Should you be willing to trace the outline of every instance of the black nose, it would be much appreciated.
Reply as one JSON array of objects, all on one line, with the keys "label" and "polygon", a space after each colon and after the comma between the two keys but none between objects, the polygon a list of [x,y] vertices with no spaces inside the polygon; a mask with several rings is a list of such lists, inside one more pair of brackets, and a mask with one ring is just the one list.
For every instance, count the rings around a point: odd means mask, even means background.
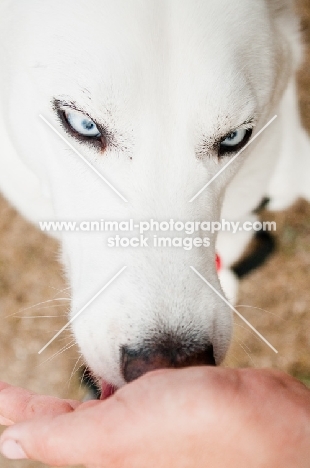
[{"label": "black nose", "polygon": [[146,373],[153,370],[165,368],[179,368],[193,366],[201,366],[205,365],[214,366],[216,365],[213,352],[213,345],[207,345],[202,350],[191,353],[187,353],[181,348],[159,348],[153,347],[151,348],[143,347],[137,350],[129,348],[125,346],[122,348],[121,361],[121,367],[122,373],[126,382],[130,382],[136,379]]}]

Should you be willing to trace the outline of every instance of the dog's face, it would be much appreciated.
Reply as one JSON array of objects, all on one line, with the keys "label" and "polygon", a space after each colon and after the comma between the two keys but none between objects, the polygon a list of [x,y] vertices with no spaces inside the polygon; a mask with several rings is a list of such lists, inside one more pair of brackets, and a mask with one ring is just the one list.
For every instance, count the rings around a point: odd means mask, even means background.
[{"label": "dog's face", "polygon": [[[10,129],[24,159],[41,180],[52,201],[57,219],[78,221],[89,220],[124,221],[175,220],[186,221],[219,220],[226,186],[248,157],[248,149],[193,202],[188,202],[249,140],[269,117],[278,95],[283,72],[276,65],[284,54],[266,1],[241,0],[237,6],[229,0],[173,0],[157,1],[121,0],[71,1],[23,2],[19,0],[12,5],[10,26],[14,33],[10,48],[15,57],[13,64],[13,94],[7,111]],[[221,363],[228,347],[232,328],[231,310],[190,268],[191,264],[222,294],[215,266],[215,236],[210,236],[210,246],[185,250],[181,248],[148,248],[108,248],[107,238],[118,234],[91,232],[61,232],[67,274],[72,288],[72,317],[124,266],[128,268],[94,300],[72,324],[76,339],[89,365],[99,377],[119,386],[152,368],[169,365],[206,364]],[[128,201],[124,201],[39,119],[39,113],[43,114]],[[158,236],[168,237],[166,232],[158,232]]]}]

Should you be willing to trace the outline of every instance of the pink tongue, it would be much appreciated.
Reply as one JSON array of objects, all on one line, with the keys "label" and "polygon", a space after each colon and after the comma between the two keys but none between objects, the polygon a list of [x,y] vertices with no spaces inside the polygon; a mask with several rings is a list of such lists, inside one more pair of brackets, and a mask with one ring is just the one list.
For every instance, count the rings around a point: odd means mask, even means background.
[{"label": "pink tongue", "polygon": [[104,400],[111,396],[115,393],[116,389],[115,387],[110,384],[109,384],[104,381],[102,381],[101,386],[101,395],[100,400]]}]

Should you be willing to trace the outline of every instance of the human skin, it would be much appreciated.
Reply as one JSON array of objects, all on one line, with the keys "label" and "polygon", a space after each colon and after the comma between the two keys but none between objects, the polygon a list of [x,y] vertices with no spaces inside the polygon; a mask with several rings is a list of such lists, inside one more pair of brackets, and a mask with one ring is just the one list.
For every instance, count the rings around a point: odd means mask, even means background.
[{"label": "human skin", "polygon": [[281,372],[269,370],[196,367],[176,370],[164,370],[152,372],[118,390],[115,395],[106,400],[83,403],[40,396],[4,384],[0,385],[0,413],[3,418],[2,423],[15,423],[4,432],[0,440],[0,448],[3,454],[11,458],[28,458],[40,461],[48,465],[59,466],[83,464],[88,468],[225,468],[310,468],[310,391],[303,384]]}]

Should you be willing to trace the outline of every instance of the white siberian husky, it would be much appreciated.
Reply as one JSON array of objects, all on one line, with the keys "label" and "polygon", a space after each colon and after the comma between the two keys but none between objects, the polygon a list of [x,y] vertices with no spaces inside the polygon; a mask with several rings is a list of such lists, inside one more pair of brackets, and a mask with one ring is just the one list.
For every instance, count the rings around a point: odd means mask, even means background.
[{"label": "white siberian husky", "polygon": [[[310,199],[310,147],[308,138],[300,123],[295,85],[295,73],[303,58],[298,22],[290,0],[239,0],[237,4],[229,0],[94,0],[2,0],[0,7],[0,124],[0,187],[6,197],[32,222],[47,220],[174,220],[189,221],[223,219],[237,221],[256,219],[253,211],[267,195],[272,209],[285,208],[300,196]],[[103,394],[110,384],[118,387],[151,369],[162,367],[221,363],[229,346],[232,328],[232,311],[189,267],[194,267],[222,294],[214,259],[217,251],[221,258],[223,288],[230,267],[241,255],[252,234],[247,232],[211,234],[209,248],[194,248],[188,251],[176,248],[108,248],[106,232],[60,232],[63,260],[72,291],[72,318],[123,266],[128,267],[72,324],[77,343],[94,373],[102,380]],[[38,117],[40,113],[72,145],[127,199],[127,204]],[[189,202],[276,114],[278,118],[230,164],[193,202]]]}]

